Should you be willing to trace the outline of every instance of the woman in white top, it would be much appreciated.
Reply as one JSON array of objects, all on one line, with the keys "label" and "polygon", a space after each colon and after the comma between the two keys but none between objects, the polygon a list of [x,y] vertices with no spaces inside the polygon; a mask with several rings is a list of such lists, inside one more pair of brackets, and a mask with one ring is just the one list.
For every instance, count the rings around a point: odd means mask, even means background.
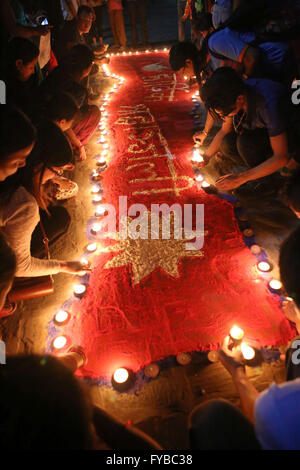
[{"label": "woman in white top", "polygon": [[[15,175],[10,177],[4,182],[0,184],[0,226],[16,255],[17,261],[16,277],[35,277],[63,272],[74,274],[84,274],[81,263],[55,260],[38,259],[31,256],[31,242],[32,234],[40,220],[39,209],[47,210],[42,195],[42,186],[59,174],[72,162],[73,154],[69,142],[59,127],[48,121],[42,124],[39,129],[37,144],[27,161],[26,166]],[[14,172],[3,168],[2,174],[8,176]],[[19,136],[15,134],[15,140],[19,140]],[[24,156],[22,166],[24,166],[26,157]],[[35,145],[33,141],[31,148]]]}]

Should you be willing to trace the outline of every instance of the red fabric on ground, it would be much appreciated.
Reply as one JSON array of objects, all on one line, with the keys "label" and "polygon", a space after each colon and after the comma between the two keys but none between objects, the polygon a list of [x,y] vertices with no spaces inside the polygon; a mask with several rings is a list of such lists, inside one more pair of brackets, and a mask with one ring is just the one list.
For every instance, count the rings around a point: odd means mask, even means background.
[{"label": "red fabric on ground", "polygon": [[[255,268],[256,259],[245,245],[234,214],[232,205],[212,195],[208,195],[194,184],[188,189],[180,190],[194,177],[190,162],[192,142],[191,137],[192,124],[189,114],[191,107],[191,95],[185,92],[185,86],[178,82],[174,89],[175,79],[168,67],[167,55],[162,53],[117,57],[112,60],[111,71],[126,78],[126,82],[115,94],[109,106],[109,127],[112,158],[102,180],[106,202],[114,204],[118,209],[118,196],[128,195],[128,204],[143,203],[150,209],[152,203],[205,203],[205,228],[208,232],[203,249],[203,257],[182,257],[178,262],[179,278],[173,277],[159,266],[139,282],[134,284],[132,264],[106,269],[105,264],[121,253],[103,253],[96,258],[95,268],[91,275],[87,295],[80,301],[75,301],[72,308],[73,318],[63,331],[76,344],[80,344],[85,350],[88,357],[88,365],[78,373],[94,378],[110,376],[117,367],[126,366],[136,371],[146,364],[180,352],[217,348],[228,333],[232,325],[236,324],[245,330],[247,338],[255,341],[260,345],[275,345],[284,344],[293,337],[293,330],[281,311],[278,300],[270,294],[265,281]],[[170,166],[168,157],[153,158],[153,147],[157,154],[163,155],[169,150],[174,157],[173,164],[178,180],[152,179],[145,182],[132,180],[149,178],[155,171],[155,178],[170,178]],[[126,124],[118,119],[124,117],[123,110],[133,110],[122,106],[144,105],[150,110],[153,120],[144,108],[138,108],[143,119],[137,117],[138,113],[134,113],[130,122]],[[152,64],[159,64],[160,70],[142,69]],[[153,166],[135,166],[142,162],[151,162]],[[101,244],[112,246],[118,242],[111,240]],[[158,135],[159,128],[166,142]],[[180,189],[175,194],[174,184]],[[154,128],[145,128],[150,123]],[[133,150],[141,152],[133,154]]]}]

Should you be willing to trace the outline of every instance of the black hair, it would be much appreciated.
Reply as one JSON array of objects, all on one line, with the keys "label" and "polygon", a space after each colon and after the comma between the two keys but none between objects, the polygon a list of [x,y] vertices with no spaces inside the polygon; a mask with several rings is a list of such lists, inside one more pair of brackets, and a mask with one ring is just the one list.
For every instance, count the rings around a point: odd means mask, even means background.
[{"label": "black hair", "polygon": [[199,51],[195,45],[190,42],[185,41],[183,42],[178,42],[171,47],[169,54],[169,62],[170,66],[173,71],[177,71],[184,67],[187,59],[192,60],[193,64],[195,75],[198,81],[200,81],[200,75],[201,71],[205,68],[206,62],[206,58],[207,54],[204,54],[204,51]]},{"label": "black hair", "polygon": [[199,15],[195,16],[192,20],[192,28],[199,32],[208,31],[212,28],[213,28],[212,18],[212,14],[207,12],[204,12]]},{"label": "black hair", "polygon": [[33,125],[29,119],[23,112],[16,108],[8,105],[0,105],[0,163],[8,159],[10,155],[21,150],[26,148],[35,143],[37,136],[36,128]]},{"label": "black hair", "polygon": [[52,98],[47,104],[46,108],[44,113],[45,117],[52,121],[60,121],[64,119],[67,121],[71,121],[75,117],[78,110],[78,106],[71,94],[65,92],[61,92],[52,97]]},{"label": "black hair", "polygon": [[78,9],[77,15],[78,17],[83,13],[85,13],[93,15],[93,11],[90,7],[85,5],[81,5]]},{"label": "black hair", "polygon": [[297,170],[287,181],[283,189],[282,194],[283,199],[285,203],[297,212],[300,212],[300,170]]},{"label": "black hair", "polygon": [[299,280],[300,264],[300,227],[290,234],[290,236],[282,243],[280,251],[279,264],[281,280],[286,291],[288,295],[294,299],[298,307],[300,307],[300,284]]},{"label": "black hair", "polygon": [[63,64],[70,68],[71,70],[76,71],[82,72],[92,65],[94,60],[94,54],[92,50],[89,46],[82,44],[78,44],[73,46],[69,53],[63,61]]},{"label": "black hair", "polygon": [[15,275],[16,269],[16,258],[15,254],[6,239],[4,235],[0,231],[0,257],[1,261],[0,266],[0,293],[4,289],[6,289],[8,285],[13,279]]},{"label": "black hair", "polygon": [[219,117],[217,111],[221,111],[225,116],[229,114],[234,110],[236,101],[239,95],[244,94],[247,88],[242,79],[231,67],[221,67],[213,72],[212,76],[208,78],[206,82],[200,90],[200,96],[208,111],[215,117]]},{"label": "black hair", "polygon": [[[31,193],[32,193],[41,207],[46,211],[46,207],[41,194],[41,183],[46,169],[50,169],[54,167],[62,167],[73,162],[73,151],[68,139],[59,127],[50,121],[46,120],[42,120],[38,126],[38,135],[36,144],[32,152],[27,159],[26,166],[19,169],[17,173],[7,178],[4,182],[0,183],[0,197],[3,202],[9,200],[12,195],[19,186],[23,186]],[[37,179],[36,168],[40,168],[39,175]]]},{"label": "black hair", "polygon": [[7,55],[8,59],[8,64],[10,67],[15,65],[17,60],[22,60],[24,65],[25,65],[31,62],[39,56],[39,48],[30,40],[26,38],[18,37],[14,37],[8,44],[8,51]]},{"label": "black hair", "polygon": [[90,400],[86,392],[70,370],[65,367],[57,358],[51,356],[31,355],[7,357],[7,362],[5,366],[0,368],[0,448],[8,450],[88,450],[93,448],[93,442],[90,427],[92,415]]}]

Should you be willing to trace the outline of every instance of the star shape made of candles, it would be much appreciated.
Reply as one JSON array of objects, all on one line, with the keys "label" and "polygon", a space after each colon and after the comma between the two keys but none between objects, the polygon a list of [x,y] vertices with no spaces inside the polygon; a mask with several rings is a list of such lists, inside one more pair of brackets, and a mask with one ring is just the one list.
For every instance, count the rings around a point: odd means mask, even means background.
[{"label": "star shape made of candles", "polygon": [[[136,285],[153,272],[158,267],[167,274],[174,278],[179,278],[179,261],[183,258],[198,258],[204,256],[203,250],[187,250],[186,243],[196,238],[196,232],[185,230],[174,224],[174,213],[160,217],[157,225],[157,229],[153,231],[153,226],[151,226],[151,220],[152,214],[145,210],[139,224],[132,218],[126,217],[127,231],[127,237],[121,240],[118,232],[115,237],[120,241],[114,245],[106,248],[105,252],[120,252],[111,260],[106,263],[104,267],[106,269],[121,267],[131,265],[132,269],[133,284]],[[134,239],[132,236],[132,224],[134,224],[134,234],[136,234],[137,227],[145,227],[148,232],[148,238],[143,237]],[[205,236],[208,232],[198,230],[197,235]],[[170,235],[170,238],[163,238],[165,234]],[[177,235],[181,229],[181,239]]]}]

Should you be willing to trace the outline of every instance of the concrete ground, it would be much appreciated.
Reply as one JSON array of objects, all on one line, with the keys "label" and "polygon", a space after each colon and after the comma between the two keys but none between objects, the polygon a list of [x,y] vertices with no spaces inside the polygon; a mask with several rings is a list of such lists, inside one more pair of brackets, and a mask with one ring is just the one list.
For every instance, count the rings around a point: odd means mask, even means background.
[{"label": "concrete ground", "polygon": [[[124,422],[131,420],[140,428],[156,439],[167,449],[184,449],[188,447],[187,432],[187,418],[194,406],[210,398],[222,397],[229,400],[233,403],[239,405],[239,400],[229,375],[219,363],[210,364],[204,359],[197,363],[192,363],[188,366],[178,366],[162,371],[157,379],[144,386],[137,395],[119,394],[107,387],[91,387],[91,392],[94,402]],[[74,279],[70,275],[60,274],[55,277],[55,295],[20,303],[15,314],[0,321],[0,333],[7,345],[7,354],[26,353],[42,353],[45,345],[47,334],[46,326],[53,315],[54,310],[71,294]],[[52,257],[60,259],[76,259],[82,254],[86,239],[84,235],[87,220],[92,214],[92,208],[89,202],[89,185],[85,185],[95,164],[92,158],[96,150],[95,143],[96,135],[88,147],[88,161],[77,164],[74,177],[80,188],[78,196],[73,200],[67,201],[66,206],[72,218],[70,230],[72,237],[61,239],[52,251]],[[272,260],[276,263],[278,256],[278,248],[282,240],[288,233],[295,221],[290,212],[283,208],[274,210],[279,207],[277,203],[266,198],[259,206],[254,202],[244,201],[248,208],[250,222],[255,230],[258,242],[264,247]],[[177,28],[176,19],[175,0],[158,0],[150,5],[149,18],[150,40],[157,43],[175,41]],[[263,390],[273,381],[280,382],[284,380],[283,364],[279,362],[249,370],[249,375],[259,390]],[[104,81],[103,86],[103,93],[109,84]],[[214,168],[210,168],[210,175],[214,177]]]}]

